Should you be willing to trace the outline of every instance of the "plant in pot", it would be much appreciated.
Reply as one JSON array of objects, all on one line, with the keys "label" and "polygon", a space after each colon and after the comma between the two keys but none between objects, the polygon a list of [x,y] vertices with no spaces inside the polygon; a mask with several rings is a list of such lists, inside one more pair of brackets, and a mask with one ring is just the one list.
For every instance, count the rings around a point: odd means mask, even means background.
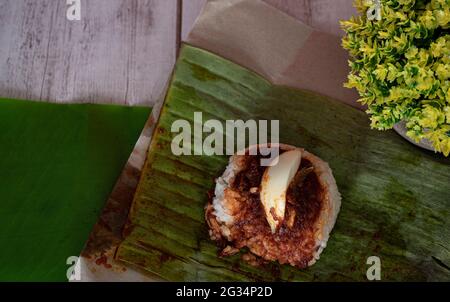
[{"label": "plant in pot", "polygon": [[450,152],[450,0],[356,0],[354,5],[362,15],[340,22],[346,34],[343,40],[343,47],[349,51],[351,58],[349,62],[351,70],[348,76],[348,82],[344,85],[349,88],[356,88],[360,95],[359,102],[366,105],[372,128],[383,130],[394,128],[405,137],[421,146],[430,148],[447,156]]}]

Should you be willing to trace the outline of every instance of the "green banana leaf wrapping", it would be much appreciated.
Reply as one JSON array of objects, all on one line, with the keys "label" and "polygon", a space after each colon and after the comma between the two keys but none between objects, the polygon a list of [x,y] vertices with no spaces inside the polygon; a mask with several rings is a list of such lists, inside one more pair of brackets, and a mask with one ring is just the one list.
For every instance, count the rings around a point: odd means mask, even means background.
[{"label": "green banana leaf wrapping", "polygon": [[[378,256],[381,261],[381,279],[385,281],[404,280],[450,280],[450,160],[413,146],[391,131],[381,132],[370,129],[366,114],[341,103],[310,92],[274,86],[259,76],[227,60],[200,49],[185,45],[182,49],[150,147],[147,160],[129,216],[129,224],[126,229],[127,237],[117,250],[116,258],[131,265],[158,275],[167,280],[210,281],[239,280],[293,280],[304,281],[367,280],[368,256]],[[217,256],[218,249],[208,236],[208,231],[204,218],[204,207],[207,201],[207,192],[214,188],[214,178],[221,175],[227,164],[229,156],[174,156],[171,151],[171,140],[177,133],[171,133],[171,123],[178,119],[185,119],[193,123],[194,112],[203,112],[203,120],[276,119],[280,120],[280,142],[303,147],[330,163],[342,196],[342,208],[326,248],[315,265],[303,270],[275,263],[254,267],[243,262],[239,255],[223,258]]]},{"label": "green banana leaf wrapping", "polygon": [[67,259],[72,256],[79,256],[85,242],[135,145],[151,110],[150,108],[91,104],[58,104],[13,100],[0,98],[0,281],[67,281],[67,270],[75,264],[74,260]]}]

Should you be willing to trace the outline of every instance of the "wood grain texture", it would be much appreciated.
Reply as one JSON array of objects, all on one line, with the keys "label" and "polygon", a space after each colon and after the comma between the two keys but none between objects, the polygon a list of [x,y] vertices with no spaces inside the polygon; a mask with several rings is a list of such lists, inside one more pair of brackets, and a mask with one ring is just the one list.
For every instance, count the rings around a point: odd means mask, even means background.
[{"label": "wood grain texture", "polygon": [[84,102],[152,105],[163,90],[176,58],[177,40],[177,0],[157,1],[153,0],[81,0],[81,21],[70,21],[66,19],[67,1],[43,0],[39,1],[23,0],[0,0],[0,95],[6,97],[45,100],[56,102]]},{"label": "wood grain texture", "polygon": [[[179,40],[186,38],[206,0],[81,0],[81,21],[67,21],[66,16],[67,5],[64,0],[43,0],[39,1],[25,0],[0,0],[0,85],[0,95],[6,97],[45,100],[56,102],[84,102],[152,105],[162,92],[175,60]],[[351,5],[352,0],[263,0],[271,5],[300,20],[316,28],[333,34],[340,35],[338,20],[347,18],[355,12]]]},{"label": "wood grain texture", "polygon": [[202,8],[207,1],[208,0],[182,0],[182,27],[181,36],[182,40],[186,39],[197,17],[200,15]]}]

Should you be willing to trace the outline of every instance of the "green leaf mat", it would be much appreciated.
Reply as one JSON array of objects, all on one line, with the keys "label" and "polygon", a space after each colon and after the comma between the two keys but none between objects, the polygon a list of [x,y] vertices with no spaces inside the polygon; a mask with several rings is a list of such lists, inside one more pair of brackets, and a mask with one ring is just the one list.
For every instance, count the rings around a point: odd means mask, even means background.
[{"label": "green leaf mat", "polygon": [[[368,256],[378,256],[381,261],[381,279],[385,281],[402,280],[450,280],[450,160],[415,147],[393,132],[370,131],[368,117],[362,112],[323,96],[290,88],[273,86],[261,77],[229,61],[208,52],[185,45],[182,49],[152,142],[143,174],[130,213],[128,235],[117,251],[116,258],[139,268],[155,273],[167,280],[204,280],[208,281],[229,280],[344,280],[367,280]],[[253,267],[241,261],[239,255],[226,258],[217,257],[217,248],[208,237],[204,216],[204,206],[207,201],[207,191],[214,187],[213,179],[223,173],[229,156],[173,156],[170,147],[171,139],[176,134],[170,132],[172,121],[185,118],[193,123],[194,111],[203,111],[203,121],[214,118],[219,120],[280,119],[280,142],[303,147],[328,161],[333,171],[343,198],[341,211],[327,247],[316,264],[310,268],[302,270],[273,263],[260,267]]]},{"label": "green leaf mat", "polygon": [[150,108],[84,104],[67,105],[0,99],[0,281],[66,281],[66,258],[79,255],[99,214],[132,150],[149,115]]}]

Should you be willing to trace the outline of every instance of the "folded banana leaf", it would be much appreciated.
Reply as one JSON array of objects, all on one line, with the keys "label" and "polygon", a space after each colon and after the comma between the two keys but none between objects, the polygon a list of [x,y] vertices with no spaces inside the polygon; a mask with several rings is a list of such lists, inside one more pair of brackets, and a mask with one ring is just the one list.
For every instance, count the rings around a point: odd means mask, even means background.
[{"label": "folded banana leaf", "polygon": [[[158,275],[167,280],[210,281],[250,280],[345,281],[367,281],[366,273],[370,266],[367,261],[371,255],[381,259],[381,280],[388,281],[410,280],[450,280],[450,160],[412,145],[391,131],[381,132],[370,129],[367,116],[362,112],[323,96],[306,91],[274,86],[259,76],[227,60],[205,51],[186,45],[182,49],[149,151],[147,160],[129,216],[129,224],[126,230],[127,237],[117,250],[116,258],[131,265]],[[207,192],[214,187],[214,178],[222,174],[229,156],[174,156],[171,151],[171,140],[177,134],[171,132],[171,123],[178,119],[185,119],[193,123],[194,112],[203,112],[203,120],[276,119],[280,120],[280,142],[303,147],[330,163],[342,196],[342,207],[327,247],[315,265],[303,270],[275,263],[255,267],[242,262],[240,255],[224,258],[217,257],[218,247],[209,239],[204,217],[204,206],[207,201]]]},{"label": "folded banana leaf", "polygon": [[135,145],[150,112],[150,108],[106,105],[80,104],[72,105],[0,99],[0,281],[67,281],[66,272],[69,266],[66,262],[68,257],[79,255],[100,212]]}]

